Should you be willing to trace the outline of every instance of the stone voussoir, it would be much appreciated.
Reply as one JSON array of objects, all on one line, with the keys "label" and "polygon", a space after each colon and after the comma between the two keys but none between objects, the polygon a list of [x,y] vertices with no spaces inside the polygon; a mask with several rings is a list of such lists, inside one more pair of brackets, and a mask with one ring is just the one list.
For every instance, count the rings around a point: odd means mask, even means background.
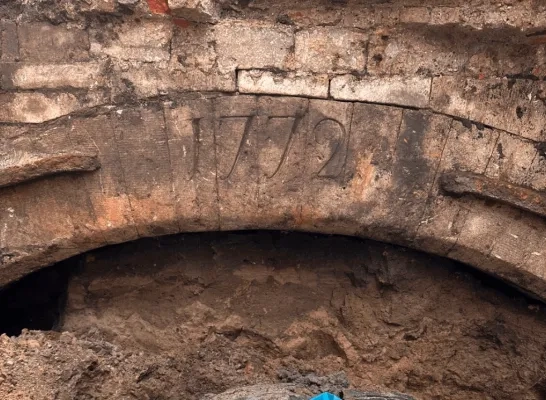
[{"label": "stone voussoir", "polygon": [[269,94],[314,97],[317,98],[328,98],[329,79],[327,74],[310,74],[290,72],[280,73],[258,70],[241,70],[238,74],[238,88],[241,93]]},{"label": "stone voussoir", "polygon": [[420,108],[427,108],[429,104],[429,99],[431,87],[431,78],[423,77],[403,77],[397,76],[375,77],[357,77],[353,75],[342,75],[332,78],[330,86],[330,94],[333,98],[341,100],[361,101],[396,105]]},{"label": "stone voussoir", "polygon": [[436,111],[474,121],[500,129],[536,141],[542,141],[546,139],[546,105],[542,97],[546,89],[546,83],[530,80],[500,78],[480,79],[446,76],[433,78],[431,97],[431,108]]}]

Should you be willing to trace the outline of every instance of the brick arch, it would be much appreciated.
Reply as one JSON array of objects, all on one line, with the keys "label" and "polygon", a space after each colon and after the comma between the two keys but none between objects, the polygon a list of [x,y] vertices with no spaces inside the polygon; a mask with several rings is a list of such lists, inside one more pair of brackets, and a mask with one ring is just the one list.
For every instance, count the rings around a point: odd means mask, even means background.
[{"label": "brick arch", "polygon": [[280,229],[350,235],[399,244],[465,262],[510,282],[540,298],[546,298],[545,264],[546,228],[543,193],[531,189],[543,176],[529,169],[522,177],[521,164],[535,160],[517,155],[536,152],[536,143],[506,132],[428,110],[365,103],[276,96],[232,95],[186,95],[131,105],[100,107],[38,125],[27,124],[4,126],[3,145],[10,155],[1,164],[0,176],[0,247],[1,253],[0,284],[6,284],[35,269],[94,248],[144,237],[183,232],[254,229]]}]

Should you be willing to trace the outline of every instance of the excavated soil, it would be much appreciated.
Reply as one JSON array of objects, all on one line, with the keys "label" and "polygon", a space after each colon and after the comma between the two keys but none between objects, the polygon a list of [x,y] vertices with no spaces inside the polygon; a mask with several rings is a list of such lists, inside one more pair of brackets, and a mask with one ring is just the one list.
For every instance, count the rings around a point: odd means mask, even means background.
[{"label": "excavated soil", "polygon": [[[29,310],[61,316],[54,331],[24,331],[20,336],[0,337],[0,399],[194,399],[240,386],[261,383],[291,382],[308,387],[310,393],[322,390],[341,392],[348,387],[406,393],[418,399],[508,399],[537,400],[546,398],[546,316],[541,306],[498,281],[453,262],[388,245],[346,238],[275,232],[193,234],[144,240],[94,251],[48,271],[56,278],[39,277],[23,291],[31,307],[10,305],[11,314],[20,313],[13,324],[23,324]],[[76,270],[69,282],[65,301],[59,290],[66,268]],[[49,283],[48,290],[39,290],[40,283]]]}]

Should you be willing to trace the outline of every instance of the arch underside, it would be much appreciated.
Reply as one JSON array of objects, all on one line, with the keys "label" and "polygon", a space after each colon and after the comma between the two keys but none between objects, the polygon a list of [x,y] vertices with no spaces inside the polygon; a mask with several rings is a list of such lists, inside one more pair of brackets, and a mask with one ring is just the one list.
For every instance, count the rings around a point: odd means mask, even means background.
[{"label": "arch underside", "polygon": [[[19,123],[3,127],[2,145],[12,156],[1,164],[0,182],[6,182],[0,190],[0,285],[4,285],[34,270],[91,249],[144,237],[184,232],[265,229],[305,231],[349,235],[398,244],[461,261],[499,277],[540,298],[546,300],[546,229],[542,192],[532,189],[544,180],[544,173],[531,167],[541,161],[541,155],[524,158],[520,154],[537,154],[536,143],[497,129],[430,110],[366,103],[277,96],[191,94],[130,105],[98,107],[39,125]],[[531,164],[522,173],[522,162]]]}]

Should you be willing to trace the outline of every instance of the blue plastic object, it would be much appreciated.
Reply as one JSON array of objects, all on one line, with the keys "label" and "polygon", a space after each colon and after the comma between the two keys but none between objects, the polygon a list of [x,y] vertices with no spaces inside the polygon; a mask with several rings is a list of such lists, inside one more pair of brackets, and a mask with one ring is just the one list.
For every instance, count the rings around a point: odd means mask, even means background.
[{"label": "blue plastic object", "polygon": [[312,400],[341,400],[341,399],[333,394],[326,392],[325,392],[311,399]]}]

